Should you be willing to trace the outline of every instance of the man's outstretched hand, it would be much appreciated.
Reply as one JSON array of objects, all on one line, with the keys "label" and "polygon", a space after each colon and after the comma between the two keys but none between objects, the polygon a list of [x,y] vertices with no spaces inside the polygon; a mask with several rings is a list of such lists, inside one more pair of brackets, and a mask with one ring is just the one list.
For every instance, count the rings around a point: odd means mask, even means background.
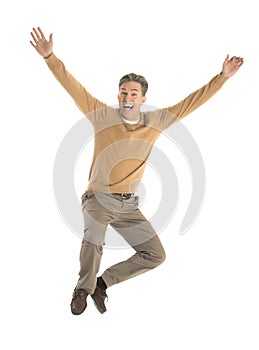
[{"label": "man's outstretched hand", "polygon": [[33,28],[33,30],[31,33],[31,34],[33,41],[31,39],[30,43],[42,57],[46,57],[50,55],[52,53],[53,47],[53,35],[51,34],[50,33],[49,40],[50,41],[46,40],[46,39],[43,32],[42,32],[41,28],[38,27],[37,29]]},{"label": "man's outstretched hand", "polygon": [[239,69],[243,64],[244,63],[244,59],[243,58],[234,56],[230,59],[228,54],[223,64],[222,71],[223,76],[224,76],[227,78],[229,78],[233,76]]}]

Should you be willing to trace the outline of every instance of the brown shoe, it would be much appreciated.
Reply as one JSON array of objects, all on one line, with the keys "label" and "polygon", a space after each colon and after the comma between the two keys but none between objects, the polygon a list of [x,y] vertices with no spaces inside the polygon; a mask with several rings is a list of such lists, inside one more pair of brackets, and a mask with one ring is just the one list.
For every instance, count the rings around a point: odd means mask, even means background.
[{"label": "brown shoe", "polygon": [[95,293],[91,295],[92,298],[96,307],[101,314],[104,314],[102,313],[106,312],[106,307],[104,302],[107,297],[108,300],[108,297],[105,291],[105,290],[100,289],[97,285],[96,288],[94,292]]},{"label": "brown shoe", "polygon": [[72,300],[70,305],[72,314],[77,315],[81,315],[79,314],[83,313],[87,306],[86,297],[87,299],[88,294],[85,289],[76,289],[75,287],[73,294]]}]

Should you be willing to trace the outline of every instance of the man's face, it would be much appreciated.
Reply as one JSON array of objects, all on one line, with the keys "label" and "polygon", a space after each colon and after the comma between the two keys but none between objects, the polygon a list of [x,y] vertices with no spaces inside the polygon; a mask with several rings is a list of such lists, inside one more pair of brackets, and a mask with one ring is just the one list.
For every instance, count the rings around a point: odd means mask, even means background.
[{"label": "man's face", "polygon": [[146,102],[146,97],[142,95],[142,88],[140,83],[132,81],[130,81],[122,84],[119,91],[118,98],[120,109],[123,116],[125,118],[129,120],[137,120],[139,116],[140,112],[141,105]]}]

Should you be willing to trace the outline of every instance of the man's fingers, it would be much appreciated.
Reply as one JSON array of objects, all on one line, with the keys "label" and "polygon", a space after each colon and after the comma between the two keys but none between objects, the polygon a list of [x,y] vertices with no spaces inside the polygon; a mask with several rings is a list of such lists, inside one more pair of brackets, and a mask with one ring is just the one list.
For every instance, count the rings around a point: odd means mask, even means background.
[{"label": "man's fingers", "polygon": [[35,48],[36,48],[36,45],[31,41],[30,40],[31,45]]},{"label": "man's fingers", "polygon": [[238,61],[238,65],[239,67],[242,66],[243,62],[244,64],[244,59],[242,58],[241,57]]},{"label": "man's fingers", "polygon": [[38,30],[40,34],[42,39],[45,39],[44,33],[42,31],[40,27],[38,27]]},{"label": "man's fingers", "polygon": [[234,56],[228,61],[233,65],[231,66],[236,66],[240,67],[244,62],[244,59],[240,57]]},{"label": "man's fingers", "polygon": [[42,39],[41,38],[38,32],[34,27],[33,30],[38,40]]},{"label": "man's fingers", "polygon": [[[35,44],[37,44],[37,40],[34,34],[33,33],[32,31],[31,34],[31,35],[33,39]],[[35,45],[34,44],[34,46],[35,46]]]},{"label": "man's fingers", "polygon": [[226,65],[229,59],[229,55],[227,55],[225,59],[223,64],[225,65],[225,63]]},{"label": "man's fingers", "polygon": [[235,57],[232,57],[231,61],[234,63],[238,64],[239,66],[242,62],[243,64],[243,58],[234,56]]}]

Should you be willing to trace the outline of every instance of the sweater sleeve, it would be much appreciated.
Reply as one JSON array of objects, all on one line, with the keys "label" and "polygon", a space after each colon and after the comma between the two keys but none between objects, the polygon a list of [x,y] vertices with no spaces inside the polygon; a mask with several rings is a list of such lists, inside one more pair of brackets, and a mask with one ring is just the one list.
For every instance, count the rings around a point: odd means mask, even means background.
[{"label": "sweater sleeve", "polygon": [[73,99],[80,110],[86,115],[95,110],[105,107],[106,105],[95,98],[67,71],[65,66],[63,62],[57,58],[53,53],[52,55],[45,59],[46,62],[49,68],[59,82],[68,93]]},{"label": "sweater sleeve", "polygon": [[178,120],[183,118],[191,113],[207,101],[219,91],[223,85],[227,80],[221,73],[214,77],[205,85],[199,89],[192,93],[184,99],[175,105],[165,108],[161,110],[159,121],[159,126],[162,130],[168,127]]}]

